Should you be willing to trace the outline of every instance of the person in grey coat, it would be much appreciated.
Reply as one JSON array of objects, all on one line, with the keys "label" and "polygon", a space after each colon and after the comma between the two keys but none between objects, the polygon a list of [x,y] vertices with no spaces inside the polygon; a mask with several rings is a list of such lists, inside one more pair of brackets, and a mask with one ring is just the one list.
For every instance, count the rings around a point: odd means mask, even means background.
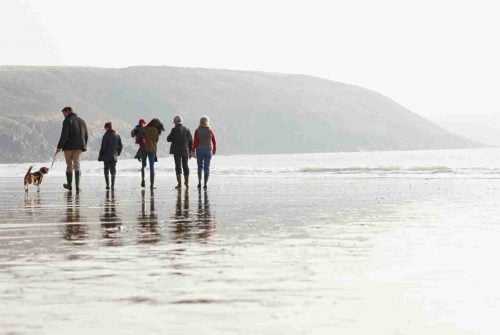
[{"label": "person in grey coat", "polygon": [[189,185],[189,170],[188,161],[191,156],[191,148],[193,143],[193,139],[190,130],[183,125],[183,120],[181,116],[175,116],[173,121],[175,126],[171,131],[167,138],[167,142],[171,142],[170,153],[174,155],[177,184],[176,189],[181,189],[181,175],[184,174],[184,183],[187,188]]},{"label": "person in grey coat", "polygon": [[115,131],[112,127],[112,122],[106,122],[104,126],[106,132],[103,136],[98,160],[104,162],[104,174],[106,185],[106,189],[109,190],[110,188],[109,178],[109,174],[111,174],[111,189],[114,190],[116,173],[116,166],[118,158],[122,151],[123,147],[121,139],[119,135]]}]

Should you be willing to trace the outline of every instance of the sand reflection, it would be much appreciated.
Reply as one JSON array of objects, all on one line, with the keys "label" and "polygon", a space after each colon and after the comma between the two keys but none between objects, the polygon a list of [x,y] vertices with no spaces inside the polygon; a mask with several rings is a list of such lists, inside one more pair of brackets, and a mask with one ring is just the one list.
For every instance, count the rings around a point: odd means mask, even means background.
[{"label": "sand reflection", "polygon": [[105,195],[104,208],[104,212],[100,216],[101,225],[102,231],[102,235],[106,242],[106,245],[112,246],[115,245],[122,245],[121,236],[121,228],[122,222],[119,216],[117,211],[115,195],[114,191],[107,190]]},{"label": "sand reflection", "polygon": [[174,215],[172,217],[173,220],[171,225],[172,237],[177,243],[181,243],[185,241],[194,240],[205,240],[210,237],[215,229],[215,221],[211,213],[208,197],[208,192],[203,192],[198,189],[198,200],[197,209],[194,213],[190,208],[189,193],[186,189],[183,194],[181,191],[178,192]]},{"label": "sand reflection", "polygon": [[76,244],[81,244],[88,236],[88,225],[84,224],[81,224],[80,203],[80,199],[78,193],[74,195],[69,191],[66,195],[66,214],[64,222],[66,222],[65,229],[63,234],[63,238]]},{"label": "sand reflection", "polygon": [[210,237],[214,233],[216,226],[216,221],[214,216],[210,209],[210,205],[207,191],[202,192],[201,190],[198,190],[198,209],[196,215],[196,222],[198,233],[198,239],[206,239]]},{"label": "sand reflection", "polygon": [[24,198],[24,203],[26,211],[27,214],[31,216],[38,216],[39,214],[39,210],[43,205],[42,197],[40,193],[35,194],[37,195],[31,196],[27,193],[25,193]]},{"label": "sand reflection", "polygon": [[146,210],[147,206],[146,195],[146,191],[142,189],[141,194],[141,210],[140,214],[137,219],[139,226],[138,243],[155,243],[160,241],[161,237],[158,228],[158,217],[155,210],[155,199],[154,190],[150,190],[149,205],[149,211]]}]

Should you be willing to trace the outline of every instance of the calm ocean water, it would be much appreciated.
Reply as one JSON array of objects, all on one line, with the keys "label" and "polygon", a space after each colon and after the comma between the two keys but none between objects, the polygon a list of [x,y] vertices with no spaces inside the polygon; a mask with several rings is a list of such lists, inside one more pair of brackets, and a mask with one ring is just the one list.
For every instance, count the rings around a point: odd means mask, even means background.
[{"label": "calm ocean water", "polygon": [[499,273],[497,269],[500,241],[500,149],[248,156],[214,156],[211,182],[207,193],[196,189],[174,191],[173,159],[166,157],[159,160],[157,189],[153,192],[139,189],[138,162],[130,160],[120,161],[116,192],[105,192],[101,167],[98,162],[84,162],[83,191],[78,196],[62,190],[64,164],[59,161],[46,178],[40,194],[23,192],[22,178],[29,164],[0,165],[0,334],[137,334],[200,334],[227,333],[262,334],[499,334],[500,326],[496,320],[500,312]]}]

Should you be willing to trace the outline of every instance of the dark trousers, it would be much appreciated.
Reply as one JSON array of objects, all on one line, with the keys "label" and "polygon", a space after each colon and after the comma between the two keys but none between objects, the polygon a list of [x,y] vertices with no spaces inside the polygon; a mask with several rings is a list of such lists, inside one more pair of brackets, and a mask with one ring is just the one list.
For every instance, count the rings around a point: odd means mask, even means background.
[{"label": "dark trousers", "polygon": [[112,176],[115,176],[116,174],[116,166],[117,162],[115,161],[104,161],[104,174],[107,175],[108,175],[110,172]]},{"label": "dark trousers", "polygon": [[183,171],[185,176],[189,175],[189,169],[188,162],[189,156],[185,154],[174,154],[175,168],[176,174],[182,174]]},{"label": "dark trousers", "polygon": [[150,177],[150,181],[153,182],[155,173],[154,165],[156,154],[143,151],[142,150],[142,155],[141,160],[142,164],[141,173],[142,178],[144,181],[145,173],[145,169],[147,165],[148,160],[149,161]]}]

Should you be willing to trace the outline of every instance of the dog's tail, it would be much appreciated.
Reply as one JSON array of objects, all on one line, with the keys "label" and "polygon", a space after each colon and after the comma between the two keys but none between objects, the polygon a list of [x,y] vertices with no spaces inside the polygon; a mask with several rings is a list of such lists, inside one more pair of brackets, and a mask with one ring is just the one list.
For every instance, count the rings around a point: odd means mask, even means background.
[{"label": "dog's tail", "polygon": [[34,166],[30,166],[26,174],[27,175],[29,175],[30,174],[33,167]]}]

